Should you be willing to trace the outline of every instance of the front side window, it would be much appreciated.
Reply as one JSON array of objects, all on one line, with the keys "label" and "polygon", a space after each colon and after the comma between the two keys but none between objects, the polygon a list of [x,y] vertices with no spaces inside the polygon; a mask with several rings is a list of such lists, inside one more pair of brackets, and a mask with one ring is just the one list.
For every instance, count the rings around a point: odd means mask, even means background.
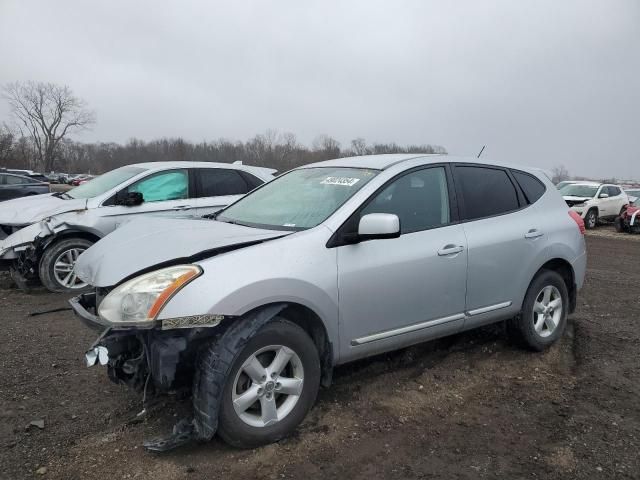
[{"label": "front side window", "polygon": [[613,186],[609,186],[608,189],[608,193],[610,197],[614,197],[620,195],[621,191],[618,187]]},{"label": "front side window", "polygon": [[200,197],[207,197],[246,194],[250,189],[244,178],[240,175],[238,171],[231,169],[209,168],[197,169],[200,185]]},{"label": "front side window", "polygon": [[332,167],[318,167],[294,170],[277,178],[241,199],[223,211],[218,217],[219,221],[234,223],[249,226],[282,230],[302,230],[314,227],[323,222],[376,175],[378,171],[367,169]]},{"label": "front side window", "polygon": [[409,173],[393,181],[374,197],[361,211],[361,216],[372,213],[388,213],[397,215],[400,220],[401,234],[424,230],[448,224],[450,219],[449,199],[445,169],[441,167],[432,167]]},{"label": "front side window", "polygon": [[27,178],[14,175],[6,175],[5,177],[7,186],[8,185],[22,185],[32,183]]},{"label": "front side window", "polygon": [[143,202],[153,202],[173,200],[184,199],[188,198],[188,175],[187,170],[172,170],[151,175],[131,185],[127,188],[127,192],[137,192],[143,194]]},{"label": "front side window", "polygon": [[69,197],[77,199],[89,199],[103,194],[116,187],[124,182],[133,178],[146,170],[140,167],[126,166],[111,171],[97,177],[71,190],[66,193]]},{"label": "front side window", "polygon": [[500,169],[475,166],[457,166],[455,170],[456,176],[456,184],[459,184],[463,198],[466,219],[470,220],[503,214],[519,209],[517,192],[506,171]]}]

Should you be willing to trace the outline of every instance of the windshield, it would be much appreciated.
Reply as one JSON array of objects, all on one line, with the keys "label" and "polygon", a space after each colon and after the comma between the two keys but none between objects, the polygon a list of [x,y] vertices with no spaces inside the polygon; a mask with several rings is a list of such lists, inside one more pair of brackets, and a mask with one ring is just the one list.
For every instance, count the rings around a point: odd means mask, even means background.
[{"label": "windshield", "polygon": [[587,185],[573,184],[567,184],[560,189],[561,194],[564,196],[587,197],[594,198],[598,189],[598,186]]},{"label": "windshield", "polygon": [[227,208],[218,216],[218,220],[249,226],[282,230],[301,230],[314,227],[326,219],[376,175],[378,171],[366,169],[318,167],[296,170],[275,179]]},{"label": "windshield", "polygon": [[139,167],[126,166],[111,171],[97,177],[67,192],[67,195],[75,199],[84,199],[93,198],[107,192],[122,183],[147,170]]}]

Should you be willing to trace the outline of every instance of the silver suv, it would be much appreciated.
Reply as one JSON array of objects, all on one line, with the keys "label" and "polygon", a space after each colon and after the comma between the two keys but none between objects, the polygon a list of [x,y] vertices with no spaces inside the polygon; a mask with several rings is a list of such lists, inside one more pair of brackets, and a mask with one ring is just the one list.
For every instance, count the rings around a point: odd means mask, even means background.
[{"label": "silver suv", "polygon": [[160,392],[184,387],[193,391],[193,416],[180,422],[169,437],[146,443],[149,449],[165,450],[191,439],[210,439],[216,432],[232,446],[251,447],[275,441],[294,431],[314,403],[319,386],[329,386],[333,366],[503,320],[514,338],[525,347],[541,351],[560,339],[584,278],[586,257],[582,218],[570,211],[553,184],[539,170],[482,163],[475,159],[413,154],[344,158],[300,167],[260,187],[209,220],[145,219],[122,227],[85,252],[76,263],[77,275],[97,289],[70,300],[76,314],[104,332],[87,353],[88,364],[107,364],[110,378],[137,388]]}]

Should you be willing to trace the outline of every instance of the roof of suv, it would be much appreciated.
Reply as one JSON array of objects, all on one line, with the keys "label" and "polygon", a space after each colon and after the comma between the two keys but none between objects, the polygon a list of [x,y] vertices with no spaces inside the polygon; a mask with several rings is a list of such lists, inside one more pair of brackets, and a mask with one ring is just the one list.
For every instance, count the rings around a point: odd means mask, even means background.
[{"label": "roof of suv", "polygon": [[414,153],[412,154],[387,154],[347,157],[308,164],[297,168],[323,167],[366,168],[380,170],[384,170],[400,163],[414,159],[425,158],[424,163],[437,163],[441,162],[462,163],[471,163],[496,166],[523,170],[531,172],[537,172],[550,178],[549,174],[540,168],[530,167],[474,157],[455,156],[444,154],[428,154]]}]

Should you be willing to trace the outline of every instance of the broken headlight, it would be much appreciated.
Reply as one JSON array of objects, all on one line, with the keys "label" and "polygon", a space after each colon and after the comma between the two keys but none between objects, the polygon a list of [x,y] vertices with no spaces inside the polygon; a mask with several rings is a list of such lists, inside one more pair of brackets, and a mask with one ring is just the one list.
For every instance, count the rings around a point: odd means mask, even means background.
[{"label": "broken headlight", "polygon": [[166,303],[183,287],[201,274],[203,270],[197,265],[182,265],[166,268],[148,273],[132,279],[113,289],[104,299],[101,303],[98,310],[100,317],[115,325],[126,326],[134,325],[142,327],[145,323],[150,327]]}]

